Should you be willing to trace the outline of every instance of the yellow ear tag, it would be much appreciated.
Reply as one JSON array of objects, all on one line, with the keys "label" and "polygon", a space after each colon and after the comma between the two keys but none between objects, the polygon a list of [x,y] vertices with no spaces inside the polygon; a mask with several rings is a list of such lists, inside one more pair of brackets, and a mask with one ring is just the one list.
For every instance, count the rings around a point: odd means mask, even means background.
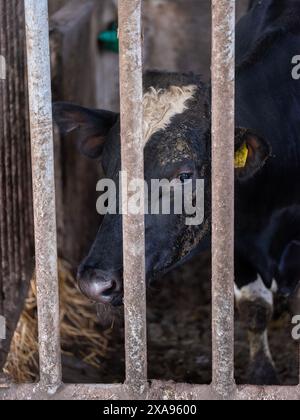
[{"label": "yellow ear tag", "polygon": [[235,169],[245,168],[247,161],[249,153],[246,142],[240,148],[235,154]]}]

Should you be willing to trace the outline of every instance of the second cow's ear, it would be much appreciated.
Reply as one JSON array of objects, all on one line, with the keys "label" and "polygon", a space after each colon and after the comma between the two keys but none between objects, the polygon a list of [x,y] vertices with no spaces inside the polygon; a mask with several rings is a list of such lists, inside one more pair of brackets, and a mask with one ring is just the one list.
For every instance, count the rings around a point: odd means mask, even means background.
[{"label": "second cow's ear", "polygon": [[53,103],[53,117],[62,135],[66,135],[74,131],[80,152],[86,156],[93,159],[100,157],[102,152],[105,141],[109,132],[116,123],[119,115],[109,111],[100,111],[84,108],[73,104],[62,102]]},{"label": "second cow's ear", "polygon": [[237,128],[235,132],[235,168],[236,176],[239,181],[246,181],[255,175],[264,165],[271,154],[271,146],[266,141],[251,130],[242,128]]}]

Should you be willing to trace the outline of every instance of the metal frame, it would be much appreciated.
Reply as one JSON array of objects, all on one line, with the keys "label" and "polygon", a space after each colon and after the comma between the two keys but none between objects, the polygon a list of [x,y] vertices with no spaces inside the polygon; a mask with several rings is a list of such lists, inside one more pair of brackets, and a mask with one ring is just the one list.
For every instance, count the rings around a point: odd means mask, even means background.
[{"label": "metal frame", "polygon": [[[212,112],[213,188],[213,334],[213,381],[211,386],[197,386],[156,381],[149,383],[147,379],[146,311],[144,217],[125,215],[123,229],[124,245],[125,320],[126,328],[126,383],[118,385],[63,385],[61,379],[61,364],[59,330],[58,284],[57,278],[55,201],[49,53],[47,0],[25,0],[31,125],[35,220],[36,259],[38,294],[40,362],[41,383],[34,385],[0,385],[0,399],[177,399],[195,400],[216,399],[249,400],[300,399],[300,386],[290,387],[278,387],[236,386],[234,380],[234,295],[233,291],[234,261],[233,245],[234,241],[234,145],[235,13],[235,0],[212,0],[213,12]],[[143,177],[143,158],[142,59],[141,0],[119,0],[120,40],[122,169],[127,172],[129,178]]]}]

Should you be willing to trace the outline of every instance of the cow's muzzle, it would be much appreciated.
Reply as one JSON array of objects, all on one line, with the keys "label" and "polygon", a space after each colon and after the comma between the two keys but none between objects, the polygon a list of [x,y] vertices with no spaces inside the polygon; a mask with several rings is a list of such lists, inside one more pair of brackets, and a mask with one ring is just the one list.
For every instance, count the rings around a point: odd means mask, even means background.
[{"label": "cow's muzzle", "polygon": [[93,268],[91,267],[83,266],[79,268],[78,275],[78,284],[81,291],[84,295],[94,302],[98,303],[109,304],[116,306],[120,306],[123,302],[123,293],[122,278],[120,272],[109,272]]}]

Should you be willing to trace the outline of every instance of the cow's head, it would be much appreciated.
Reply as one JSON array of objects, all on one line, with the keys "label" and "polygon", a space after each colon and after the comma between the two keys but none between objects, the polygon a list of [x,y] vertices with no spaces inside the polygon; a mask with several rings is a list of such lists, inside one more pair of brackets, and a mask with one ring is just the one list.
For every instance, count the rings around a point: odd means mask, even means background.
[{"label": "cow's head", "polygon": [[[201,224],[192,225],[186,224],[187,214],[155,215],[145,215],[146,231],[146,256],[147,282],[157,278],[185,260],[189,256],[196,252],[204,241],[209,239],[210,231],[211,162],[210,117],[209,95],[204,85],[194,76],[167,76],[150,80],[146,85],[144,99],[144,137],[145,179],[150,187],[151,179],[167,179],[179,184],[190,183],[195,187],[196,179],[205,179],[205,216]],[[78,106],[64,103],[56,103],[54,107],[54,118],[63,134],[75,132],[81,152],[90,158],[97,158],[101,161],[106,177],[114,180],[117,187],[121,168],[120,147],[120,115],[109,112],[89,110]],[[106,215],[88,256],[81,265],[78,272],[79,285],[82,292],[95,302],[111,304],[115,306],[122,304],[123,288],[122,231],[122,215]],[[263,140],[249,130],[236,129],[236,165],[237,177],[244,182],[261,168],[269,153],[269,149]]]}]

